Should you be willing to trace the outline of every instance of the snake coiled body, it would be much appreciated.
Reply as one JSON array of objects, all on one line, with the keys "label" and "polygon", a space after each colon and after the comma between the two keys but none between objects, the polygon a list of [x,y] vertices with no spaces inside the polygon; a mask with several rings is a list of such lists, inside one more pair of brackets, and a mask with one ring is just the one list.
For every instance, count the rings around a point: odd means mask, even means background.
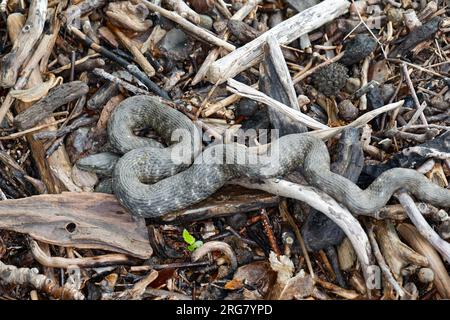
[{"label": "snake coiled body", "polygon": [[[135,215],[155,219],[167,213],[182,209],[207,198],[224,185],[227,181],[244,177],[254,179],[265,179],[283,176],[300,167],[304,176],[309,183],[329,194],[355,214],[369,214],[375,212],[385,205],[395,191],[404,189],[412,194],[418,199],[442,207],[450,207],[450,191],[432,183],[422,175],[411,169],[395,168],[382,173],[367,189],[363,190],[349,180],[330,171],[330,157],[326,146],[320,139],[308,134],[293,134],[284,136],[267,145],[249,148],[239,144],[218,144],[207,147],[202,153],[197,130],[190,120],[181,113],[164,105],[155,98],[144,96],[137,96],[124,100],[115,110],[108,124],[109,140],[114,147],[125,154],[118,160],[113,173],[113,189],[120,202]],[[169,144],[174,130],[181,129],[191,133],[193,138],[179,139],[166,148],[151,139],[134,136],[133,129],[150,126]],[[185,161],[181,164],[173,162],[173,151],[182,144],[192,151],[184,157]],[[255,153],[259,154],[257,163],[251,162]]]}]

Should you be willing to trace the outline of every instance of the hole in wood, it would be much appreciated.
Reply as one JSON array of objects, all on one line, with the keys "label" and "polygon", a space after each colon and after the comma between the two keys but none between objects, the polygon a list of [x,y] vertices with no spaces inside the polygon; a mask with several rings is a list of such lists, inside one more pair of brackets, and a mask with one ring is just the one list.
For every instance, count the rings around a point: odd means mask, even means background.
[{"label": "hole in wood", "polygon": [[31,26],[29,24],[25,25],[22,29],[22,32],[27,33],[31,30]]},{"label": "hole in wood", "polygon": [[74,233],[76,229],[76,227],[77,227],[75,223],[71,222],[72,223],[68,223],[65,228],[69,233]]}]

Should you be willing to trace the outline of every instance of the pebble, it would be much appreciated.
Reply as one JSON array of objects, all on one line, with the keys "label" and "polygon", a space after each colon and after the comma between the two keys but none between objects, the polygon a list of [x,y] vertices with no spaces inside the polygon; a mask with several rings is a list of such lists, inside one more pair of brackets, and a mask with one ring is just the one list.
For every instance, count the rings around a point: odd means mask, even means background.
[{"label": "pebble", "polygon": [[160,51],[162,56],[171,59],[178,61],[182,61],[188,58],[191,51],[191,46],[188,38],[184,32],[176,28],[170,30],[158,44],[157,46]]},{"label": "pebble", "polygon": [[428,268],[421,268],[417,274],[419,279],[422,283],[429,283],[433,281],[434,279],[434,273],[432,269]]},{"label": "pebble", "polygon": [[345,44],[345,51],[344,55],[340,61],[343,64],[349,66],[357,63],[363,60],[375,50],[377,46],[377,42],[372,36],[365,34],[359,34]]},{"label": "pebble", "polygon": [[200,21],[199,25],[204,28],[208,30],[211,30],[213,26],[213,20],[210,16],[206,15],[199,15],[200,17]]},{"label": "pebble", "polygon": [[381,87],[381,94],[386,105],[389,101],[394,94],[396,90],[395,86],[392,84],[383,84]]},{"label": "pebble", "polygon": [[338,114],[341,119],[346,121],[350,121],[354,120],[358,117],[359,113],[358,107],[357,109],[350,100],[342,100],[338,105]]},{"label": "pebble", "polygon": [[250,99],[244,98],[237,103],[235,113],[237,117],[242,116],[246,117],[250,117],[255,114],[258,109],[258,103],[255,101]]},{"label": "pebble", "polygon": [[346,92],[352,94],[358,90],[361,86],[361,80],[358,78],[354,78],[352,77],[347,80],[345,87]]},{"label": "pebble", "polygon": [[399,8],[390,8],[387,12],[387,17],[388,21],[391,21],[394,27],[400,25],[403,21],[403,16],[404,10]]}]

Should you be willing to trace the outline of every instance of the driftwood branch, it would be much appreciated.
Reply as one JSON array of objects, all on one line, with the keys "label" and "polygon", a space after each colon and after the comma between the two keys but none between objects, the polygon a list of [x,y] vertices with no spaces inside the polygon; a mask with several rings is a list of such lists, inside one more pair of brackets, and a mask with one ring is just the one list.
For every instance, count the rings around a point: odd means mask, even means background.
[{"label": "driftwood branch", "polygon": [[450,243],[442,239],[431,227],[420,212],[413,200],[406,192],[400,191],[396,196],[404,208],[407,214],[411,221],[416,227],[420,234],[431,243],[434,247],[443,257],[446,261],[450,263]]},{"label": "driftwood branch", "polygon": [[[208,55],[203,62],[197,73],[192,81],[192,85],[198,84],[206,75],[211,64],[218,58],[221,51],[221,47],[215,48],[210,51]],[[261,0],[248,0],[229,20],[235,20],[240,21],[242,20],[255,9],[257,5]],[[228,40],[230,34],[227,30],[222,33],[222,36],[225,41]]]},{"label": "driftwood branch", "polygon": [[323,213],[337,224],[345,233],[351,242],[360,261],[364,275],[367,281],[371,277],[369,268],[373,261],[369,240],[365,232],[356,218],[345,208],[338,203],[332,198],[326,194],[312,187],[296,184],[285,180],[275,179],[267,179],[260,183],[253,183],[249,181],[236,181],[233,183],[252,189],[257,189],[281,196],[291,198],[305,202],[310,206]]},{"label": "driftwood branch", "polygon": [[272,36],[277,40],[279,44],[288,44],[301,36],[318,28],[337,17],[347,12],[351,2],[344,0],[327,0],[306,10],[282,22],[257,38],[213,63],[210,67],[206,79],[212,83],[223,82],[243,71],[255,65],[261,60],[263,52],[263,46],[266,42],[268,36]]},{"label": "driftwood branch", "polygon": [[35,289],[46,293],[57,299],[63,299],[84,300],[84,295],[76,289],[61,287],[51,279],[44,275],[38,273],[37,269],[23,268],[18,268],[11,265],[7,265],[0,261],[0,283],[8,285],[30,286]]},{"label": "driftwood branch", "polygon": [[298,111],[293,109],[255,89],[252,87],[239,82],[233,79],[229,79],[227,83],[228,84],[227,88],[229,91],[241,96],[263,103],[285,114],[293,120],[298,121],[311,128],[318,129],[307,133],[317,136],[317,137],[325,140],[337,135],[343,130],[348,127],[358,128],[366,124],[377,116],[386,112],[391,111],[400,107],[404,104],[404,100],[399,101],[379,108],[366,113],[361,116],[349,124],[345,126],[331,128],[321,123]]},{"label": "driftwood branch", "polygon": [[33,196],[21,199],[8,200],[0,201],[0,228],[28,234],[35,239],[52,244],[82,248],[95,248],[128,254],[136,257],[145,259],[151,256],[152,250],[149,244],[148,236],[144,221],[133,217],[119,204],[113,195],[98,193],[89,193],[63,192],[62,194]]},{"label": "driftwood branch", "polygon": [[397,294],[401,297],[405,296],[405,293],[403,289],[396,280],[393,276],[381,252],[377,242],[375,236],[373,229],[373,225],[369,225],[368,231],[368,235],[371,243],[374,254],[375,257],[384,275],[387,280],[393,287],[396,290]]},{"label": "driftwood branch", "polygon": [[162,217],[162,220],[167,223],[176,224],[227,216],[236,213],[244,213],[265,208],[277,206],[279,201],[279,197],[257,190],[251,190],[235,186],[226,186],[207,199],[199,203],[177,212],[170,213]]},{"label": "driftwood branch", "polygon": [[40,37],[43,30],[47,12],[47,0],[33,0],[30,5],[27,21],[17,36],[17,39],[14,43],[12,50],[1,59],[0,82],[0,86],[9,88],[15,85],[19,70],[22,65],[32,52],[34,46]]},{"label": "driftwood branch", "polygon": [[73,81],[56,87],[54,90],[50,91],[48,95],[23,112],[16,116],[14,122],[17,127],[22,130],[28,129],[34,126],[47,117],[57,108],[70,102],[88,93],[89,88],[83,81]]},{"label": "driftwood branch", "polygon": [[201,18],[197,12],[196,12],[192,9],[182,0],[165,0],[165,3],[169,4],[170,7],[181,16],[181,17],[186,18],[193,22],[193,23],[198,24],[201,22]]},{"label": "driftwood branch", "polygon": [[178,24],[193,35],[209,44],[225,48],[226,50],[231,51],[236,50],[235,46],[219,38],[213,34],[209,32],[204,29],[193,24],[184,18],[174,12],[165,9],[146,0],[133,0],[133,2],[142,3],[146,5],[151,11],[156,12],[168,19],[173,21]]},{"label": "driftwood branch", "polygon": [[31,240],[30,243],[31,252],[36,260],[37,261],[44,266],[48,267],[61,268],[66,269],[75,267],[84,268],[98,267],[102,267],[110,265],[117,265],[129,263],[129,259],[126,255],[122,254],[110,254],[92,257],[79,258],[75,258],[53,257],[46,254],[35,240]]},{"label": "driftwood branch", "polygon": [[404,238],[406,242],[418,252],[426,257],[429,263],[430,267],[433,271],[435,275],[434,279],[434,283],[440,295],[445,299],[450,299],[450,277],[439,255],[433,247],[420,233],[413,225],[403,223],[398,226],[398,231],[402,238]]},{"label": "driftwood branch", "polygon": [[[45,148],[43,144],[33,138],[33,134],[31,133],[26,136],[31,149],[31,153],[37,167],[41,179],[44,183],[48,192],[53,193],[61,192],[65,188],[71,191],[82,191],[71,181],[71,166],[65,148],[61,146],[47,159],[45,159]],[[22,14],[12,14],[8,16],[8,29],[10,38],[14,43],[19,40],[20,31],[23,27],[24,20]],[[40,73],[39,66],[35,66],[28,77],[28,81],[24,84],[24,88],[28,89],[40,85],[43,81]],[[18,102],[15,106],[17,113],[21,113],[32,106],[30,103]],[[55,119],[51,115],[42,121],[46,124],[54,123]],[[59,30],[59,25],[57,22],[53,27],[53,34],[58,34]],[[13,100],[12,95],[7,95],[4,104],[8,101],[12,104]],[[51,52],[55,41],[49,43],[47,53]],[[48,126],[46,130],[56,130],[55,126]],[[42,41],[46,41],[44,37]],[[54,14],[57,14],[57,9]],[[33,56],[30,60],[32,62]]]},{"label": "driftwood branch", "polygon": [[329,127],[310,117],[304,114],[297,110],[291,108],[282,103],[251,87],[237,81],[233,79],[229,79],[227,83],[228,84],[227,89],[232,92],[265,104],[273,108],[275,108],[280,112],[292,119],[301,123],[310,128],[315,129],[329,129]]}]

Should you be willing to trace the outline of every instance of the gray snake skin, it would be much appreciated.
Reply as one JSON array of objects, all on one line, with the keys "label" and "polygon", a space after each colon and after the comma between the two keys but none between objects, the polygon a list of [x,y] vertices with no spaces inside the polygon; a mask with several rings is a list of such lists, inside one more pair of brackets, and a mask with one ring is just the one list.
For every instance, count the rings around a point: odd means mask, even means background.
[{"label": "gray snake skin", "polygon": [[[420,200],[442,207],[450,207],[450,191],[433,184],[421,174],[411,169],[395,168],[382,173],[367,189],[363,190],[347,179],[330,171],[330,158],[326,145],[319,139],[307,134],[293,134],[284,136],[267,145],[249,148],[236,143],[211,145],[202,152],[200,139],[180,138],[165,148],[155,140],[134,135],[133,130],[145,127],[152,127],[165,141],[170,143],[173,131],[181,129],[195,137],[198,132],[192,121],[180,112],[165,105],[156,98],[145,96],[135,96],[125,100],[118,105],[108,123],[108,131],[110,142],[115,148],[124,154],[116,163],[113,174],[113,189],[119,201],[135,215],[155,219],[167,213],[185,208],[207,198],[224,185],[229,180],[243,177],[257,179],[280,177],[300,167],[308,183],[327,193],[356,214],[369,214],[377,211],[385,205],[395,191],[403,188]],[[186,147],[190,152],[184,156],[182,164],[174,163],[171,156],[178,147]],[[253,163],[250,158],[256,153],[260,154],[257,164]]]}]

